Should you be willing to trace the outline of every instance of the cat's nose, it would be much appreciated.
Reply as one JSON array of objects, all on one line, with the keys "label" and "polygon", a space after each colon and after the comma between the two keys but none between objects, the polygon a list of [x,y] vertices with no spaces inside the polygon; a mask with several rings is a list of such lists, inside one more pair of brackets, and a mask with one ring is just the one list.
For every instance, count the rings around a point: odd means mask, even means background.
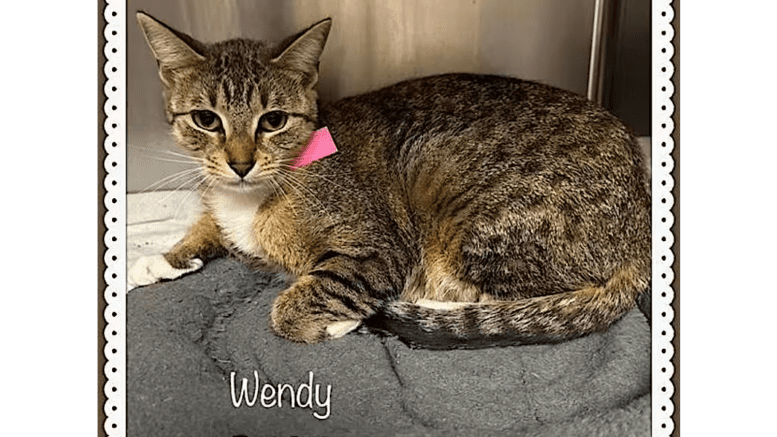
[{"label": "cat's nose", "polygon": [[242,178],[246,176],[252,168],[254,166],[254,162],[238,162],[236,163],[230,163],[229,165],[236,174]]}]

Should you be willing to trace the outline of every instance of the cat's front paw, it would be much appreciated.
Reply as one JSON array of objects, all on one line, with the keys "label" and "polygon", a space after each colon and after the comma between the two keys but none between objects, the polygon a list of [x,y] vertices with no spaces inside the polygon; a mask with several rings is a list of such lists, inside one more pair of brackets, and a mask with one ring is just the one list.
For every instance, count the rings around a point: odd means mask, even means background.
[{"label": "cat's front paw", "polygon": [[319,343],[328,340],[340,338],[359,327],[361,320],[346,320],[334,321],[325,316],[308,315],[300,318],[291,318],[273,311],[271,326],[272,331],[278,335],[292,342],[310,344]]},{"label": "cat's front paw", "polygon": [[274,303],[270,316],[271,330],[276,334],[288,340],[298,343],[312,344],[341,337],[354,330],[361,324],[361,317],[355,314],[351,315],[342,314],[338,311],[326,311],[326,303],[313,303],[308,301],[309,296],[302,296],[294,290],[290,290],[277,297]]},{"label": "cat's front paw", "polygon": [[202,260],[196,258],[189,261],[189,266],[181,269],[171,266],[163,255],[153,255],[155,256],[144,257],[138,260],[129,271],[127,277],[127,290],[128,292],[134,288],[147,285],[158,282],[164,279],[174,279],[186,274],[197,270],[203,267],[204,263]]}]

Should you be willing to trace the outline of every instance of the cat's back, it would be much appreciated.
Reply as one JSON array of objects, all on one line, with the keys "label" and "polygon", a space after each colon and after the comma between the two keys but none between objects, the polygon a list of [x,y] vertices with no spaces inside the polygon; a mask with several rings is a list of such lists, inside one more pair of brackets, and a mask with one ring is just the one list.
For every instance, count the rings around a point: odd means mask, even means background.
[{"label": "cat's back", "polygon": [[346,141],[375,141],[388,148],[389,158],[398,158],[419,142],[460,138],[458,153],[476,153],[490,147],[498,147],[509,154],[552,156],[556,159],[587,160],[597,159],[634,161],[641,159],[636,143],[623,123],[598,105],[575,93],[536,82],[494,75],[460,74],[446,74],[408,80],[374,91],[322,105],[322,119]]},{"label": "cat's back", "polygon": [[[447,74],[409,80],[371,92],[322,105],[322,121],[327,124],[346,155],[351,154],[364,165],[379,168],[387,164],[389,172],[402,174],[411,183],[423,174],[451,175],[445,180],[462,188],[485,183],[490,177],[508,173],[519,182],[527,182],[534,177],[553,184],[564,182],[605,190],[615,180],[622,181],[633,189],[644,191],[647,178],[640,149],[631,133],[621,121],[598,105],[575,93],[535,82],[500,76],[467,74]],[[635,195],[645,198],[645,192]]]}]

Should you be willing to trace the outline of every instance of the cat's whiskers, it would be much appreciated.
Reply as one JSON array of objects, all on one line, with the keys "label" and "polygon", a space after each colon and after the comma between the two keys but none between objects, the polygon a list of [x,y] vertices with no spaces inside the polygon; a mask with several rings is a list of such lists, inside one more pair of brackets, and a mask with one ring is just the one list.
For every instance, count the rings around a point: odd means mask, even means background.
[{"label": "cat's whiskers", "polygon": [[280,170],[278,173],[280,181],[286,183],[289,187],[297,192],[300,198],[307,203],[309,207],[317,206],[310,202],[310,198],[315,201],[321,211],[323,211],[328,216],[331,225],[337,223],[331,215],[328,209],[312,190],[296,177],[292,172]]},{"label": "cat's whiskers", "polygon": [[176,191],[186,186],[186,184],[195,180],[200,176],[200,168],[191,168],[193,169],[188,169],[169,175],[162,179],[153,183],[143,190],[141,190],[141,193],[153,192],[170,189],[168,186],[179,182],[183,180],[176,188],[172,188],[172,191]]},{"label": "cat's whiskers", "polygon": [[165,150],[161,152],[163,152],[173,156],[178,157],[195,162],[202,162],[203,158],[196,156],[190,155],[168,150]]},{"label": "cat's whiskers", "polygon": [[179,203],[175,210],[174,217],[178,217],[179,212],[191,194],[191,192],[196,190],[206,179],[206,175],[202,174],[202,167],[203,159],[177,153],[170,151],[158,151],[149,149],[137,148],[145,152],[153,151],[157,153],[162,152],[184,159],[169,159],[159,156],[154,156],[149,153],[143,153],[148,157],[155,160],[165,162],[171,162],[189,165],[194,165],[194,167],[177,172],[167,176],[153,183],[140,192],[142,193],[166,191],[170,192],[156,203],[160,206],[168,201],[174,194],[183,190],[188,192]]},{"label": "cat's whiskers", "polygon": [[157,159],[164,155],[170,155],[177,158],[180,158],[190,163],[201,163],[203,160],[203,158],[186,154],[184,154],[169,150],[160,150],[156,149],[137,146],[132,146],[132,149],[136,150],[141,151],[144,156],[153,159]]},{"label": "cat's whiskers", "polygon": [[[147,157],[156,161],[174,163],[194,166],[193,168],[189,168],[169,175],[162,179],[153,183],[141,191],[143,193],[170,189],[174,192],[186,187],[191,183],[197,181],[204,159],[197,157],[183,154],[167,150],[158,150],[135,146],[133,148],[140,151]],[[169,158],[165,156],[158,156],[161,154],[170,155],[175,158]],[[172,184],[178,184],[175,188],[169,188]],[[177,183],[183,180],[183,183]],[[193,186],[197,186],[196,182]]]},{"label": "cat's whiskers", "polygon": [[200,191],[200,201],[202,202],[207,194],[209,190],[211,190],[216,182],[218,178],[214,176],[210,175],[206,175],[201,185],[205,185]]},{"label": "cat's whiskers", "polygon": [[292,170],[284,166],[279,166],[278,169],[283,177],[289,180],[297,182],[308,190],[312,194],[315,196],[306,184],[300,180],[302,176],[306,177],[310,176],[314,176],[324,180],[326,182],[333,186],[340,188],[344,193],[349,191],[341,185],[325,177],[315,173],[307,171],[303,169]]},{"label": "cat's whiskers", "polygon": [[[307,201],[308,196],[305,194],[309,194],[318,204],[322,209],[326,209],[323,204],[318,198],[316,194],[295,174],[289,171],[284,171],[284,169],[280,169],[279,175],[283,181],[287,183],[294,189],[301,194],[303,198]],[[305,192],[300,192],[300,189],[304,189]]]},{"label": "cat's whiskers", "polygon": [[[216,178],[212,176],[205,174],[200,174],[198,183],[197,184],[197,188],[188,191],[187,193],[181,201],[174,214],[174,217],[177,217],[179,212],[182,207],[187,201],[193,193],[200,192],[198,202],[201,203],[208,189],[210,189]],[[196,189],[207,183],[204,189]]]},{"label": "cat's whiskers", "polygon": [[290,158],[288,159],[278,160],[277,163],[280,164],[278,168],[286,174],[295,175],[303,174],[306,176],[311,176],[323,180],[331,185],[338,187],[345,192],[350,191],[332,179],[345,174],[351,174],[368,173],[370,170],[358,170],[339,172],[336,174],[322,173],[309,171],[309,169],[305,167],[300,167],[292,170],[290,166],[297,158]]},{"label": "cat's whiskers", "polygon": [[[183,191],[187,192],[186,193],[179,203],[175,210],[174,217],[177,218],[180,211],[183,206],[194,192],[199,191],[198,188],[207,180],[208,176],[201,173],[198,173],[183,181],[179,186],[172,190],[162,199],[157,203],[160,205],[167,201],[173,194]],[[192,185],[191,187],[187,187],[188,185]]]},{"label": "cat's whiskers", "polygon": [[293,201],[288,201],[290,195],[287,193],[276,179],[275,177],[269,177],[268,180],[273,191],[277,196],[281,197],[285,200],[287,200],[290,207],[292,211],[294,217],[299,217],[295,206]]},{"label": "cat's whiskers", "polygon": [[153,157],[156,161],[173,163],[189,165],[201,165],[199,161],[190,161],[175,159],[166,158],[158,157]]},{"label": "cat's whiskers", "polygon": [[[298,169],[294,172],[289,169],[282,170],[296,176],[296,173],[304,174],[306,177],[311,176],[316,178],[321,179],[331,185],[339,188],[346,193],[350,191],[330,178],[331,175],[327,175],[310,171],[309,171],[303,167]],[[349,174],[354,174],[358,172],[352,172]],[[348,174],[347,172],[343,174]]]}]

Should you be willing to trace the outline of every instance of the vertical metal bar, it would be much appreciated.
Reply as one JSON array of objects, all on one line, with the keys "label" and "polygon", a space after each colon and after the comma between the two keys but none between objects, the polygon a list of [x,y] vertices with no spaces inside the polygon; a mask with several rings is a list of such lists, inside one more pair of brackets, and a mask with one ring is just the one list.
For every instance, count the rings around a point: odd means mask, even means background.
[{"label": "vertical metal bar", "polygon": [[601,104],[603,93],[603,79],[604,73],[606,44],[608,8],[610,0],[595,0],[592,35],[587,93],[587,98]]}]

